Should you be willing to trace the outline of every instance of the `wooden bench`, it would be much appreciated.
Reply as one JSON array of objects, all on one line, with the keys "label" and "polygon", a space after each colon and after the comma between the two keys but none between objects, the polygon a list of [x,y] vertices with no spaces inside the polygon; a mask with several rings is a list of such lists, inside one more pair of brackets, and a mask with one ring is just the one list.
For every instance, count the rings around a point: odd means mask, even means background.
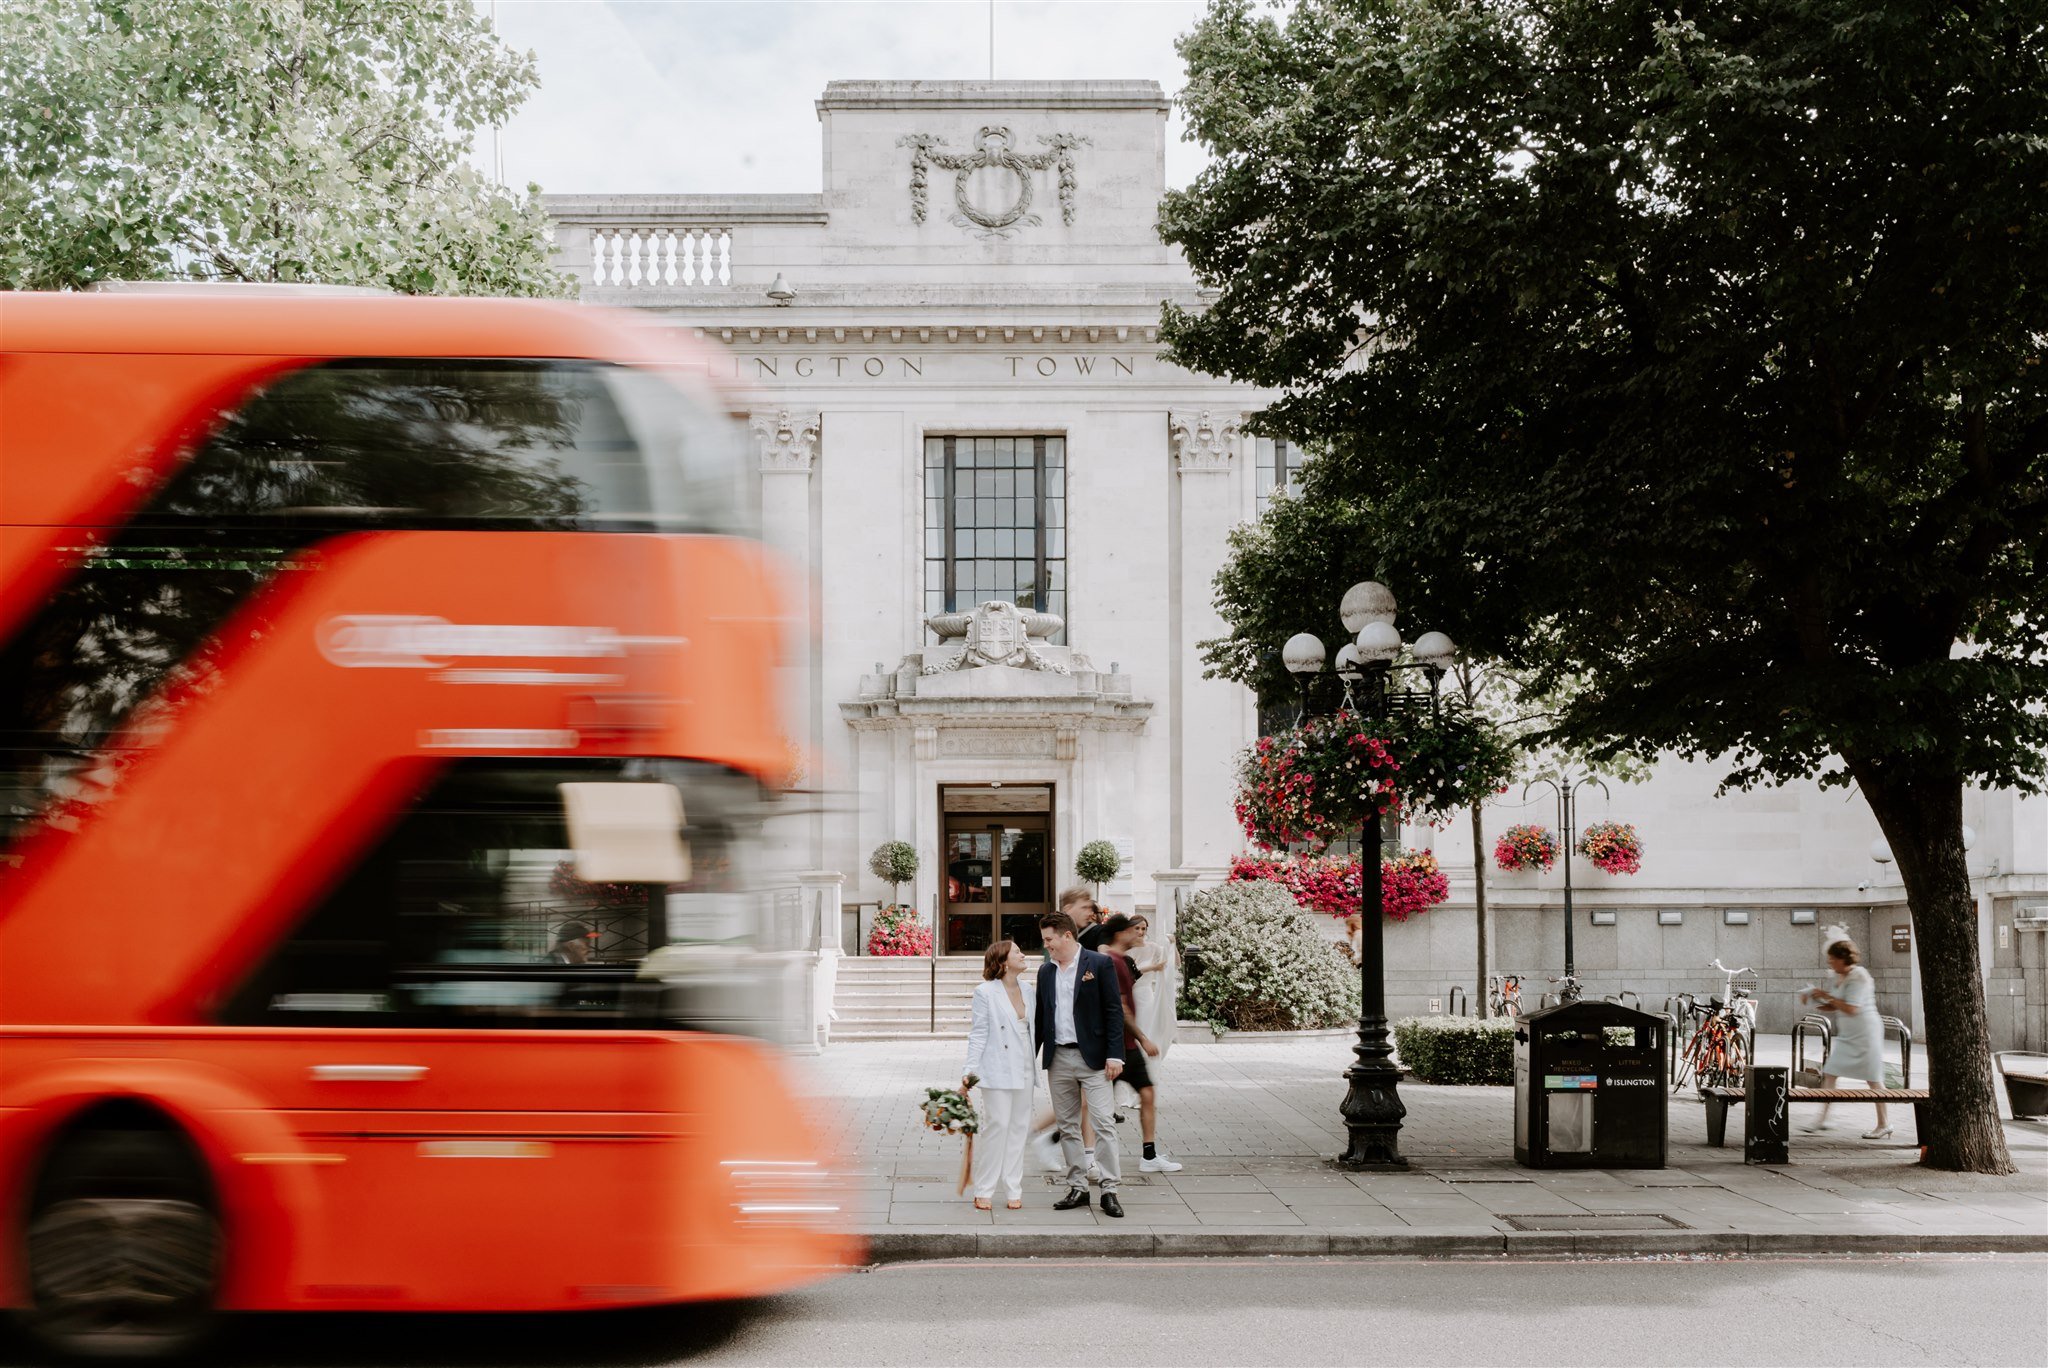
[{"label": "wooden bench", "polygon": [[2006,1051],[1996,1053],[1995,1058],[2006,1089],[2013,1116],[2017,1118],[2048,1114],[2048,1055],[2024,1051]]},{"label": "wooden bench", "polygon": [[[1910,1103],[1914,1109],[1916,1136],[1926,1135],[1925,1110],[1931,1099],[1930,1091],[1924,1089],[1812,1088],[1789,1088],[1787,1095],[1788,1102],[1888,1103]],[[1716,1147],[1724,1146],[1727,1113],[1731,1106],[1743,1104],[1746,1094],[1743,1088],[1716,1086],[1700,1090],[1704,1104],[1709,1144]]]}]

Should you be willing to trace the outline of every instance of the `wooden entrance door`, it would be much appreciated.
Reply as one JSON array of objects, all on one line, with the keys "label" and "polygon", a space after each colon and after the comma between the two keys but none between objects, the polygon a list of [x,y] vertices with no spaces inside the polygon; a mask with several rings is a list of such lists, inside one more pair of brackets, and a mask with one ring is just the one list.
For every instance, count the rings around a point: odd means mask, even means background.
[{"label": "wooden entrance door", "polygon": [[1051,907],[1053,869],[1050,812],[950,811],[945,813],[943,951],[950,954],[979,954],[998,939],[1012,939],[1029,951],[1040,947],[1037,918]]}]

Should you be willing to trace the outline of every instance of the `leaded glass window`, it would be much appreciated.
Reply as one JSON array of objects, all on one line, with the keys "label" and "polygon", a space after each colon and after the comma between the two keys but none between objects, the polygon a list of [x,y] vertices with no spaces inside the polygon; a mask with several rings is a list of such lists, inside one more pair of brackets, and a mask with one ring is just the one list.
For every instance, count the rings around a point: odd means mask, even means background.
[{"label": "leaded glass window", "polygon": [[[1065,617],[1065,438],[1056,436],[974,437],[927,437],[925,447],[925,600],[927,613],[970,611],[982,601],[1001,600]],[[1063,644],[1064,631],[1050,639]]]}]

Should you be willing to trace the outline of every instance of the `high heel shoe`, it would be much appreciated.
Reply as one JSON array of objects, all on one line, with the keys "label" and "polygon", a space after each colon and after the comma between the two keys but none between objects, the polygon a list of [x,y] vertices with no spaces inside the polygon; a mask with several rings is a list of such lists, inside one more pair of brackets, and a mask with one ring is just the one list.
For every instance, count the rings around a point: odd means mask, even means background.
[{"label": "high heel shoe", "polygon": [[1894,1127],[1890,1124],[1885,1124],[1863,1134],[1862,1138],[1869,1140],[1877,1140],[1887,1138],[1893,1134]]}]

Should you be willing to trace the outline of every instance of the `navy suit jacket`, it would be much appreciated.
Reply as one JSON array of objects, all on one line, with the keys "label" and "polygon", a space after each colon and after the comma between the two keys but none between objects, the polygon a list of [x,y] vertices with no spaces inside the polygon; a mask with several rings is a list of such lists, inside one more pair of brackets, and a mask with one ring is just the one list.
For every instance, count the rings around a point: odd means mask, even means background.
[{"label": "navy suit jacket", "polygon": [[[1124,1017],[1119,983],[1115,968],[1107,955],[1081,948],[1074,991],[1074,1021],[1079,1050],[1089,1070],[1103,1070],[1108,1059],[1124,1059]],[[1050,1069],[1056,1047],[1054,1021],[1058,966],[1049,960],[1040,967],[1037,988],[1036,1021],[1043,1068]]]}]

